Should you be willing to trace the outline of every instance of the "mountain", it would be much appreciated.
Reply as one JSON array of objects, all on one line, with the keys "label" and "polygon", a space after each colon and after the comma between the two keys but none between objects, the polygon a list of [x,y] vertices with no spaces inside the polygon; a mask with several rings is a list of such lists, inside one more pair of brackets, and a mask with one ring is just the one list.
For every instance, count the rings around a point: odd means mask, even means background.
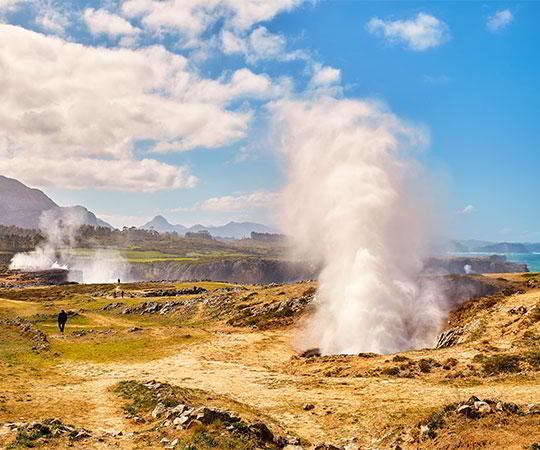
[{"label": "mountain", "polygon": [[27,186],[17,180],[0,175],[0,224],[5,225],[14,225],[22,228],[35,229],[39,229],[40,217],[45,211],[50,211],[56,216],[68,214],[69,215],[76,215],[85,224],[96,226],[112,227],[107,223],[96,217],[95,214],[82,206],[64,207],[58,206],[54,201],[41,191]]},{"label": "mountain", "polygon": [[492,253],[532,253],[524,244],[520,243],[511,243],[503,242],[505,243],[500,243],[488,245],[479,248],[475,250],[479,252]]},{"label": "mountain", "polygon": [[48,218],[55,220],[61,219],[65,221],[70,220],[74,223],[79,224],[90,225],[96,227],[102,227],[113,228],[110,224],[96,217],[94,213],[93,213],[83,206],[77,205],[78,206],[66,207],[59,207],[57,206],[51,209],[47,212]]},{"label": "mountain", "polygon": [[141,229],[150,230],[154,230],[160,233],[169,233],[176,232],[180,234],[184,234],[188,229],[182,225],[174,225],[168,222],[166,218],[161,215],[157,215],[150,221],[140,227]]},{"label": "mountain", "polygon": [[260,233],[273,233],[276,231],[265,225],[251,222],[236,222],[232,221],[222,226],[212,226],[204,228],[212,234],[210,235],[226,238],[238,238],[250,237],[252,231]]},{"label": "mountain", "polygon": [[14,225],[23,228],[32,228],[37,229],[39,224],[39,218],[42,213],[58,206],[55,202],[38,189],[33,189],[26,186],[17,180],[5,177],[0,175],[0,223],[3,225]]},{"label": "mountain", "polygon": [[142,229],[154,230],[161,233],[174,232],[181,234],[188,232],[208,231],[212,236],[224,238],[234,238],[239,239],[249,237],[253,231],[261,233],[271,233],[276,231],[271,228],[262,224],[250,222],[235,222],[233,221],[221,226],[205,226],[198,224],[190,227],[186,227],[180,224],[171,224],[165,217],[158,215],[149,222],[139,227]]}]

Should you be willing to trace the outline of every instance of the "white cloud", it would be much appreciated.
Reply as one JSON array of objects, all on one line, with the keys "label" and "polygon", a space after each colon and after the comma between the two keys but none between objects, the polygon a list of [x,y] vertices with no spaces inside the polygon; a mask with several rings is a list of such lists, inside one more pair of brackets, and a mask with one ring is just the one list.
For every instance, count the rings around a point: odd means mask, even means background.
[{"label": "white cloud", "polygon": [[7,12],[11,12],[17,9],[18,6],[26,1],[27,0],[0,0],[0,14]]},{"label": "white cloud", "polygon": [[226,196],[209,198],[196,206],[195,209],[206,211],[229,212],[238,212],[256,209],[264,209],[274,206],[278,200],[279,194],[271,192],[258,192],[236,196]]},{"label": "white cloud", "polygon": [[152,159],[134,160],[130,159],[110,160],[105,160],[89,158],[73,158],[37,157],[24,155],[0,158],[0,173],[7,174],[30,185],[61,187],[72,189],[92,188],[140,192],[153,192],[163,189],[169,189],[190,188],[196,186],[197,178],[189,174],[188,168],[169,165]]},{"label": "white cloud", "polygon": [[314,72],[311,80],[311,84],[317,86],[323,86],[341,82],[341,70],[328,66],[323,66],[319,64],[315,64],[313,71]]},{"label": "white cloud", "polygon": [[0,166],[6,174],[21,178],[36,185],[53,184],[58,187],[80,188],[93,186],[110,189],[151,191],[192,186],[194,182],[185,169],[152,160],[140,161],[134,157],[138,141],[154,142],[156,151],[185,151],[197,148],[215,148],[227,145],[245,136],[252,116],[250,109],[232,110],[227,105],[239,98],[273,98],[288,90],[286,81],[276,84],[267,76],[255,74],[247,69],[238,70],[226,78],[215,80],[202,78],[189,70],[186,58],[171,53],[157,45],[136,50],[85,46],[10,25],[0,25],[0,59],[3,63],[0,78]]},{"label": "white cloud", "polygon": [[58,11],[53,10],[45,11],[36,18],[36,23],[44,29],[61,35],[65,33],[65,29],[69,24],[69,18],[63,14]]},{"label": "white cloud", "polygon": [[459,211],[459,214],[463,214],[466,215],[474,213],[476,211],[476,207],[473,205],[468,205]]},{"label": "white cloud", "polygon": [[496,32],[505,28],[512,22],[514,18],[512,12],[507,9],[499,10],[490,16],[488,18],[486,26],[487,26],[488,30],[492,32]]},{"label": "white cloud", "polygon": [[55,3],[51,0],[41,2],[35,5],[36,7],[36,23],[44,30],[64,36],[66,28],[70,25],[70,20],[69,13],[61,6]]},{"label": "white cloud", "polygon": [[442,21],[431,15],[424,13],[418,13],[415,18],[407,20],[385,20],[378,18],[373,18],[367,23],[366,27],[367,31],[374,35],[381,36],[386,39],[389,43],[404,43],[410,50],[417,51],[424,51],[439,46],[447,41],[450,37],[447,25]]},{"label": "white cloud", "polygon": [[139,33],[141,30],[134,26],[125,19],[108,11],[101,9],[96,10],[91,8],[89,8],[84,11],[83,16],[85,23],[93,35],[105,34],[112,37],[123,35],[133,35]]},{"label": "white cloud", "polygon": [[235,32],[226,29],[221,32],[221,49],[226,54],[242,54],[249,63],[253,64],[261,60],[271,60],[288,61],[296,59],[308,59],[304,52],[299,51],[291,52],[286,52],[287,41],[285,36],[268,31],[264,26],[259,26],[247,35],[240,32]]},{"label": "white cloud", "polygon": [[304,2],[305,0],[169,0],[125,0],[121,7],[124,14],[128,17],[140,17],[145,26],[154,31],[165,30],[173,30],[193,39],[200,35],[222,18],[227,29],[247,30],[257,23],[270,20],[281,12],[290,10]]}]

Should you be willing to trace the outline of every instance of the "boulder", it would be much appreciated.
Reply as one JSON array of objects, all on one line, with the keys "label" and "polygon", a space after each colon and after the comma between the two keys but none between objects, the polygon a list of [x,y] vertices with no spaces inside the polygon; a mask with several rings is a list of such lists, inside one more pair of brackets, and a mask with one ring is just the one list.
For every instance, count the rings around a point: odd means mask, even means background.
[{"label": "boulder", "polygon": [[151,414],[153,418],[159,418],[166,410],[167,409],[163,403],[159,402],[155,407]]}]

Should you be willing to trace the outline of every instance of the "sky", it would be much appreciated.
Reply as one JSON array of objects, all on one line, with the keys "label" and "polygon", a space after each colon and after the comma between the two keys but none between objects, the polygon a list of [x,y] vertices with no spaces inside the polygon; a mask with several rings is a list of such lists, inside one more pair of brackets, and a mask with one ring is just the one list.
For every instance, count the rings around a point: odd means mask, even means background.
[{"label": "sky", "polygon": [[259,0],[119,0],[63,2],[51,0],[0,0],[0,172],[43,190],[61,205],[82,204],[115,226],[140,225],[160,213],[176,224],[221,224],[230,220],[275,223],[276,204],[286,179],[286,162],[276,149],[273,110],[284,100],[327,96],[376,102],[429,138],[416,155],[429,173],[437,213],[445,218],[444,236],[502,241],[540,241],[540,210],[538,206],[540,155],[539,99],[540,39],[537,29],[540,13],[539,2],[463,2]]}]

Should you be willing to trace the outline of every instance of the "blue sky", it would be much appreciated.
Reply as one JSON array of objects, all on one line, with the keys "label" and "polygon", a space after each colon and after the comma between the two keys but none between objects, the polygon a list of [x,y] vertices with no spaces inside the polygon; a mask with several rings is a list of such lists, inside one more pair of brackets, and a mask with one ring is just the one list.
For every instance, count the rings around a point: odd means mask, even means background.
[{"label": "blue sky", "polygon": [[[105,50],[123,48],[136,53],[156,44],[187,59],[187,73],[197,77],[197,93],[190,93],[189,107],[203,99],[219,110],[204,130],[222,129],[233,114],[245,114],[241,133],[232,126],[224,131],[240,134],[206,146],[215,136],[195,135],[204,144],[166,153],[147,150],[162,138],[160,125],[149,125],[145,135],[159,136],[152,143],[136,138],[128,150],[120,136],[136,128],[132,122],[111,123],[110,150],[99,149],[94,135],[83,141],[79,124],[70,122],[80,154],[73,156],[69,145],[58,150],[54,143],[66,143],[66,132],[56,128],[46,150],[26,150],[41,146],[27,128],[0,129],[0,137],[7,135],[10,143],[0,152],[0,170],[44,191],[61,204],[82,204],[116,225],[140,224],[160,212],[175,223],[222,223],[232,219],[272,222],[274,196],[285,183],[284,163],[274,151],[268,117],[268,103],[283,96],[299,96],[313,88],[318,73],[330,76],[318,85],[340,97],[381,100],[398,118],[429,130],[430,144],[420,157],[435,181],[436,201],[442,215],[448,216],[448,235],[463,238],[540,241],[540,213],[538,207],[540,155],[540,129],[538,125],[540,64],[540,38],[537,32],[540,4],[533,2],[396,2],[276,0],[261,12],[255,0],[194,0],[196,11],[167,0],[178,20],[173,23],[159,14],[154,0],[137,0],[71,3],[0,0],[2,22],[42,33],[46,38]],[[271,85],[234,94],[233,73],[245,69],[270,81]],[[29,162],[35,155],[74,163],[55,173],[44,167],[37,174]],[[206,97],[205,80],[221,81],[225,92]],[[172,124],[167,140],[191,139],[183,127]],[[54,60],[73,57],[71,52],[51,41],[51,52],[58,52]],[[222,42],[226,31],[245,49],[236,51]],[[144,170],[137,163],[144,158],[160,163]],[[74,99],[84,98],[82,81],[73,91]],[[98,160],[94,172],[74,170]],[[43,89],[54,84],[43,69]],[[192,26],[202,10],[205,15],[199,27]],[[167,100],[181,101],[176,93],[167,93]],[[107,170],[106,182],[102,182],[100,166]],[[16,152],[20,152],[28,167],[22,167]],[[6,28],[2,40],[15,31]],[[151,89],[163,89],[161,79]],[[154,105],[159,113],[168,106]],[[97,69],[89,62],[87,72]],[[40,130],[51,129],[48,121]],[[145,188],[136,188],[139,178]],[[164,73],[171,68],[164,61]],[[171,176],[159,178],[166,170]],[[116,96],[114,88],[107,98]],[[109,160],[121,161],[117,167]],[[181,175],[174,170],[183,167]]]}]

